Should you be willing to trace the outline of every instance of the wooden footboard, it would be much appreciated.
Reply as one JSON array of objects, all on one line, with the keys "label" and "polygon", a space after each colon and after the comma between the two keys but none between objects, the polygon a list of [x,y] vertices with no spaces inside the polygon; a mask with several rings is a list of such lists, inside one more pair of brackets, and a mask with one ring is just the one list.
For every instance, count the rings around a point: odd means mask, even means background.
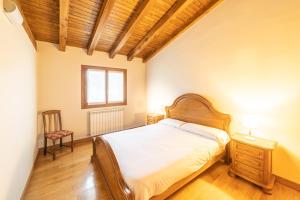
[{"label": "wooden footboard", "polygon": [[109,144],[104,138],[100,136],[93,139],[93,151],[92,160],[100,172],[103,176],[105,180],[107,187],[109,190],[113,199],[118,200],[134,200],[134,194],[132,190],[130,190],[130,189],[123,178],[119,167],[115,156]]},{"label": "wooden footboard", "polygon": [[[134,192],[129,188],[124,179],[122,175],[115,156],[112,149],[110,145],[102,136],[93,139],[93,151],[92,160],[98,169],[98,171],[102,174],[106,184],[107,188],[114,200],[135,200]],[[172,194],[181,188],[189,182],[195,178],[208,168],[218,161],[224,159],[225,164],[227,160],[226,158],[227,152],[225,150],[214,157],[202,167],[198,170],[189,176],[179,181],[174,184],[164,192],[162,194],[152,197],[151,200],[161,200],[165,199]]]}]

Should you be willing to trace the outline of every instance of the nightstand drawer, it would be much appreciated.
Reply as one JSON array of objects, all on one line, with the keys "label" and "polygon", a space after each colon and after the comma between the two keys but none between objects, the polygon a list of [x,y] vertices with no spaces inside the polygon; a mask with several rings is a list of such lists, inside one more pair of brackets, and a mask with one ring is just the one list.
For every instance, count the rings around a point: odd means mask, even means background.
[{"label": "nightstand drawer", "polygon": [[234,158],[235,156],[235,160],[246,165],[254,168],[259,170],[263,170],[264,166],[263,164],[263,160],[257,159],[254,158],[245,154],[239,153],[235,153]]},{"label": "nightstand drawer", "polygon": [[147,121],[149,123],[155,123],[155,120],[152,118],[148,118]]},{"label": "nightstand drawer", "polygon": [[147,123],[148,125],[157,123],[159,121],[163,119],[164,119],[164,115],[156,114],[148,114],[147,117]]},{"label": "nightstand drawer", "polygon": [[246,155],[254,157],[258,159],[263,159],[264,157],[264,150],[256,147],[251,146],[237,142],[234,142],[234,147],[237,152],[241,152],[242,154],[246,154]]},{"label": "nightstand drawer", "polygon": [[154,121],[147,121],[148,126],[149,125],[157,123]]},{"label": "nightstand drawer", "polygon": [[235,162],[234,165],[234,167],[235,171],[243,176],[250,178],[256,181],[261,182],[263,181],[263,171],[258,170],[243,164],[239,162]]}]

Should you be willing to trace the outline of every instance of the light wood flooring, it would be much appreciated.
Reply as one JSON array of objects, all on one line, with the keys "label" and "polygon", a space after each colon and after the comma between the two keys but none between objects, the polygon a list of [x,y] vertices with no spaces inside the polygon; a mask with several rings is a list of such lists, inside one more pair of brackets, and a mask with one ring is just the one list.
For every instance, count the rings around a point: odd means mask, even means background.
[{"label": "light wood flooring", "polygon": [[[108,196],[104,188],[102,177],[95,169],[93,165],[90,161],[90,157],[92,153],[92,143],[83,143],[75,146],[73,153],[70,153],[69,149],[65,149],[63,152],[58,154],[57,160],[53,161],[51,155],[44,156],[40,155],[35,166],[32,177],[25,195],[25,200],[107,200]],[[221,163],[217,163],[192,182],[169,198],[169,199],[174,200],[231,200],[235,199],[242,200],[300,200],[300,192],[280,184],[276,183],[273,190],[273,195],[266,195],[256,186],[239,178],[233,178],[227,175],[228,166]]]}]

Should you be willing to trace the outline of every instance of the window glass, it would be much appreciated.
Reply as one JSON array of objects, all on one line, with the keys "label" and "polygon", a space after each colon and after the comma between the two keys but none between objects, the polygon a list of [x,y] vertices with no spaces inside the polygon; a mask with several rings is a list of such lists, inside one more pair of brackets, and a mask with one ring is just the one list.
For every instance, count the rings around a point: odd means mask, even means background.
[{"label": "window glass", "polygon": [[108,71],[108,103],[119,102],[123,102],[124,98],[124,73],[121,71]]},{"label": "window glass", "polygon": [[98,104],[105,103],[105,71],[103,70],[96,70],[90,69],[88,70],[87,71],[87,103],[90,104]]}]

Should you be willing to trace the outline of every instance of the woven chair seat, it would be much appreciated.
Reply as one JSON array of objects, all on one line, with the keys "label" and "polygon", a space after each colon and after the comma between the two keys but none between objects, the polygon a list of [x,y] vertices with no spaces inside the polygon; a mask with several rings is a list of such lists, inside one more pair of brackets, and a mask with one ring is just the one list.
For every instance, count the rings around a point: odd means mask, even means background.
[{"label": "woven chair seat", "polygon": [[52,140],[54,140],[62,138],[72,134],[73,133],[72,131],[62,130],[61,131],[57,131],[48,133],[47,132],[46,137]]}]

